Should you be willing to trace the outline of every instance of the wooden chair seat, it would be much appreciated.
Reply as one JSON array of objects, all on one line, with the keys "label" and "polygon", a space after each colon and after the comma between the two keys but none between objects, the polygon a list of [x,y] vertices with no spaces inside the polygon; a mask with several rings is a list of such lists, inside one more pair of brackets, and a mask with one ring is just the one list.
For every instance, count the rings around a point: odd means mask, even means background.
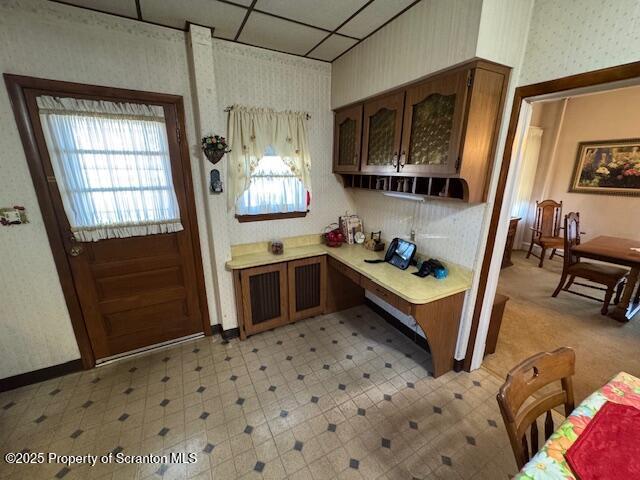
[{"label": "wooden chair seat", "polygon": [[564,241],[563,237],[562,237],[543,236],[539,238],[539,243],[547,248],[560,248],[564,245]]},{"label": "wooden chair seat", "polygon": [[[573,253],[573,248],[580,244],[580,215],[576,212],[571,212],[564,217],[564,256],[563,269],[559,283],[551,297],[556,297],[562,290],[579,296],[603,302],[601,313],[605,316],[614,293],[617,293],[613,303],[619,303],[628,273],[626,269],[616,266],[582,261],[578,255]],[[569,290],[574,283],[576,277],[585,279],[593,283],[606,286],[606,288],[597,287],[592,284],[587,284],[575,282],[576,285],[606,291],[603,299],[597,298],[578,291]]]},{"label": "wooden chair seat", "polygon": [[[532,255],[540,259],[538,266],[542,268],[547,249],[551,249],[550,260],[554,257],[558,248],[562,248],[564,240],[560,233],[561,227],[562,201],[558,203],[550,198],[541,202],[536,201],[536,213],[533,225],[531,228],[532,234],[530,245],[526,257],[527,259]],[[541,250],[539,258],[533,251],[534,245],[538,245]]]},{"label": "wooden chair seat", "polygon": [[615,266],[581,261],[568,267],[567,271],[569,275],[573,275],[605,285],[609,286],[610,285],[615,286],[628,274],[628,270]]}]

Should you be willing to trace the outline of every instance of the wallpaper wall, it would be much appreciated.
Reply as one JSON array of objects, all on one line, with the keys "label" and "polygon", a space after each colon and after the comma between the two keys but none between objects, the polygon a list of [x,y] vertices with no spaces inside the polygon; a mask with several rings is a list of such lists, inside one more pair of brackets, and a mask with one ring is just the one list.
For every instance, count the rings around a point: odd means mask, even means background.
[{"label": "wallpaper wall", "polygon": [[[305,218],[262,222],[240,223],[231,215],[227,215],[227,219],[231,244],[248,243],[311,233],[321,232],[326,225],[337,220],[338,215],[353,208],[348,194],[332,173],[333,115],[330,105],[331,85],[331,64],[309,60],[220,40],[213,40],[213,56],[218,104],[222,107],[235,104],[273,108],[277,110],[305,111],[311,114],[308,124],[308,132],[312,161],[311,173],[313,196],[310,212]],[[219,124],[226,126],[226,114]]]},{"label": "wallpaper wall", "polygon": [[[40,0],[7,0],[0,3],[0,71],[46,78],[184,95],[187,112],[187,137],[191,143],[195,138],[193,127],[185,39],[183,33]],[[79,358],[79,354],[23,151],[6,90],[3,86],[0,93],[0,205],[7,206],[17,204],[26,206],[31,224],[0,228],[0,350],[2,354],[0,365],[0,378],[22,373]],[[201,181],[194,181],[205,267],[209,263],[206,232],[207,222],[203,214]],[[214,312],[211,271],[205,268],[210,310]],[[193,165],[194,177],[199,177],[199,162],[194,158]]]},{"label": "wallpaper wall", "polygon": [[640,48],[640,30],[636,27],[640,21],[640,3],[636,0],[536,0],[531,23],[519,84],[524,85],[621,64],[638,61]]}]

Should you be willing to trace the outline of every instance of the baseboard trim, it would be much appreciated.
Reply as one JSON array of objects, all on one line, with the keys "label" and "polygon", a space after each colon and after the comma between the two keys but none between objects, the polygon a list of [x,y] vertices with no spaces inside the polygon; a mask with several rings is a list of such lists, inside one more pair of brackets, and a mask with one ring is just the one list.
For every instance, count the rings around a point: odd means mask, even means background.
[{"label": "baseboard trim", "polygon": [[407,326],[394,316],[366,297],[364,303],[379,315],[388,323],[398,330],[404,335],[414,342],[418,346],[429,353],[430,351],[428,344],[425,338],[417,334]]},{"label": "baseboard trim", "polygon": [[221,335],[224,340],[227,341],[234,338],[238,338],[239,336],[239,328],[235,328],[224,330],[222,330]]},{"label": "baseboard trim", "polygon": [[224,330],[221,324],[211,325],[212,333],[214,335],[221,335],[222,339],[226,341],[231,339],[239,337],[239,329],[238,327],[230,329]]},{"label": "baseboard trim", "polygon": [[454,372],[458,373],[459,372],[463,371],[464,359],[458,360],[459,359],[454,359],[454,363],[453,368]]},{"label": "baseboard trim", "polygon": [[0,392],[12,390],[25,386],[48,380],[72,373],[83,370],[82,359],[76,359],[68,362],[21,374],[5,378],[0,380]]}]

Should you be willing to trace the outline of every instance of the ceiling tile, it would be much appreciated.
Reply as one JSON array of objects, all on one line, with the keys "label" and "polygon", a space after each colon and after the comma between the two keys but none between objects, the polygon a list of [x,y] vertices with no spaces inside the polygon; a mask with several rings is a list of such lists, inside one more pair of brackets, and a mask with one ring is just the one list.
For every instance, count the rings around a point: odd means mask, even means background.
[{"label": "ceiling tile", "polygon": [[364,37],[382,25],[398,13],[411,4],[415,0],[376,0],[367,7],[338,31],[340,33],[360,38]]},{"label": "ceiling tile", "polygon": [[367,0],[332,0],[319,2],[318,0],[258,0],[255,6],[255,9],[264,11],[312,25],[331,30],[333,30],[355,13],[358,9],[367,3]]},{"label": "ceiling tile", "polygon": [[78,6],[115,14],[133,18],[137,18],[137,13],[135,0],[65,0],[65,3],[72,4]]},{"label": "ceiling tile", "polygon": [[331,61],[336,57],[352,46],[357,42],[356,40],[336,35],[332,35],[309,54],[309,57],[327,61]]},{"label": "ceiling tile", "polygon": [[183,29],[187,21],[206,26],[214,27],[214,37],[229,39],[234,38],[243,20],[247,9],[231,5],[214,0],[181,0],[177,2],[173,0],[140,0],[142,16],[144,20]]},{"label": "ceiling tile", "polygon": [[239,38],[239,41],[257,46],[269,48],[299,55],[303,55],[327,35],[322,31],[256,12],[252,12],[247,21]]}]

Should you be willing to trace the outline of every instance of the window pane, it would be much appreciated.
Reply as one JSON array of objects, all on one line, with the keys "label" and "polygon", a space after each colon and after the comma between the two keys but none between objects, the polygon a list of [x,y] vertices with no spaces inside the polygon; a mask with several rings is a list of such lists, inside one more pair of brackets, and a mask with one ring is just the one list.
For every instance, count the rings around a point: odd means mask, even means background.
[{"label": "window pane", "polygon": [[301,181],[295,176],[279,156],[268,155],[261,159],[252,176],[250,187],[239,198],[236,205],[236,213],[240,215],[252,215],[274,213],[283,213],[307,210],[307,193]]},{"label": "window pane", "polygon": [[[116,116],[80,112],[76,114],[68,112],[44,111],[40,114],[45,132],[55,174],[70,224],[74,232],[104,229],[115,227],[168,223],[174,222],[178,230],[182,229],[176,195],[173,186],[165,123],[161,118],[130,115]],[[112,236],[132,236],[120,229]],[[112,238],[107,231],[101,238]],[[177,231],[162,229],[157,231]]]}]

